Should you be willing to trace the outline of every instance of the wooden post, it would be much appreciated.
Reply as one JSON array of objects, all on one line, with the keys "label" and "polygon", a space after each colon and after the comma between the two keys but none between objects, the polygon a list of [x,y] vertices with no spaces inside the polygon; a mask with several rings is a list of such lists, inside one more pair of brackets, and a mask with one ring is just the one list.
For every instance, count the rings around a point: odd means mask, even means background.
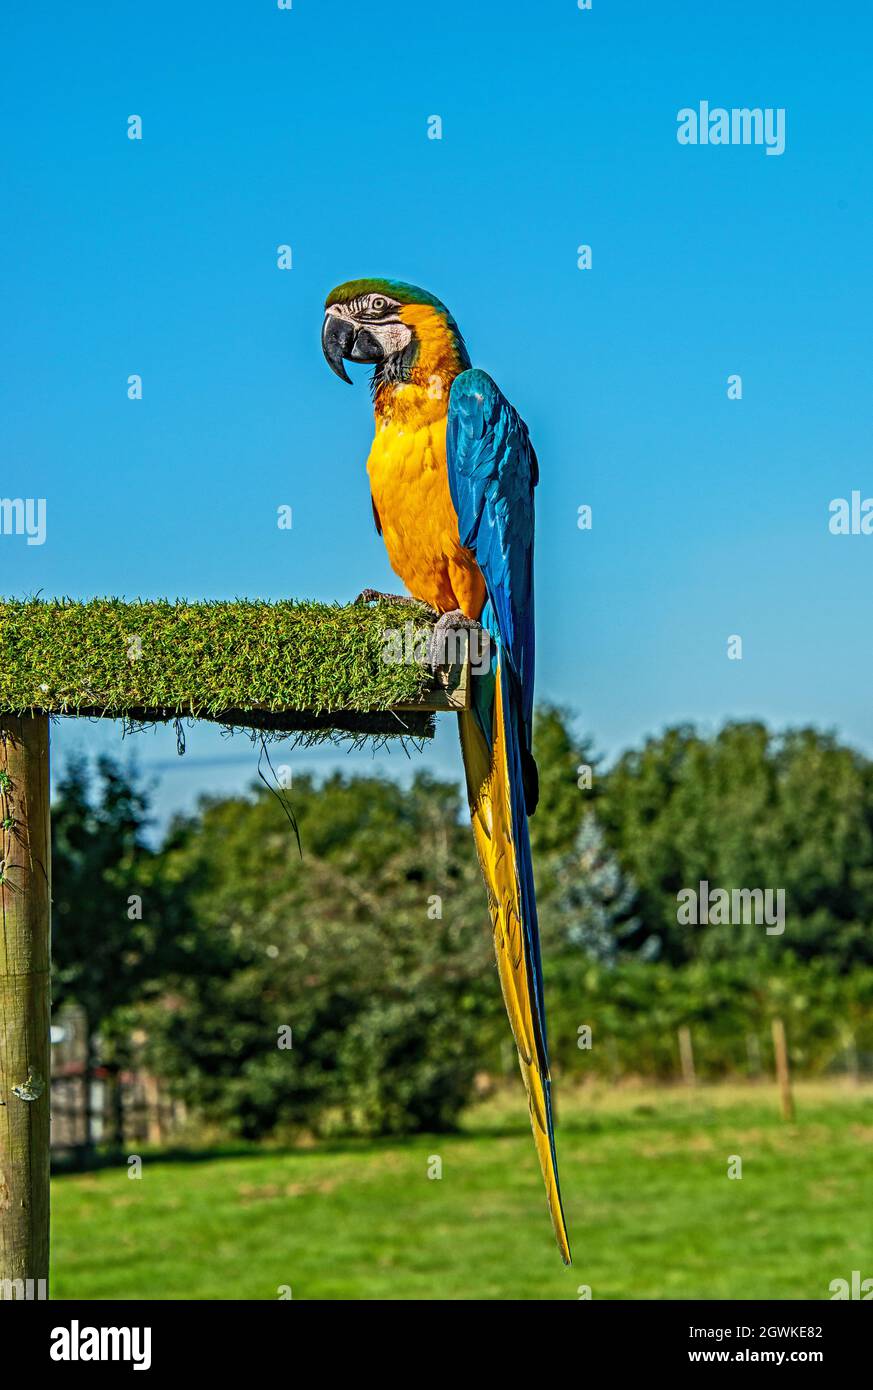
[{"label": "wooden post", "polygon": [[683,1081],[690,1086],[695,1086],[696,1082],[692,1040],[690,1029],[686,1024],[678,1028],[678,1037],[680,1060]]},{"label": "wooden post", "polygon": [[14,717],[0,714],[0,1281],[13,1281],[0,1287],[0,1297],[47,1298],[49,1263],[50,1057],[50,890],[49,726],[47,717]]},{"label": "wooden post", "polygon": [[148,1143],[159,1145],[163,1142],[163,1136],[161,1094],[160,1084],[157,1077],[150,1072],[146,1072],[142,1078],[144,1098],[146,1106],[146,1137]]},{"label": "wooden post", "polygon": [[794,1120],[794,1107],[791,1086],[788,1055],[784,1025],[781,1018],[773,1018],[772,1023],[772,1032],[777,1075],[780,1092],[781,1109],[784,1119],[790,1122]]}]

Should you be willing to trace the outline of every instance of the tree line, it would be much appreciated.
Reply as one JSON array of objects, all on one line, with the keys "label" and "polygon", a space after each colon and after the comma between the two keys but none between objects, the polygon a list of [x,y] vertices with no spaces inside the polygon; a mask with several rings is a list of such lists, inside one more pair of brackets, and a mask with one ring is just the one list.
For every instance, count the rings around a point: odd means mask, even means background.
[{"label": "tree line", "polygon": [[[407,788],[377,775],[296,776],[292,790],[202,801],[194,815],[176,818],[158,848],[149,843],[151,793],[137,774],[103,758],[93,775],[83,762],[69,765],[53,803],[54,1007],[73,1001],[83,1010],[90,1039],[88,1069],[99,1059],[112,1085],[130,1062],[133,1037],[143,1039],[148,1063],[204,1122],[247,1137],[300,1128],[319,1134],[438,1130],[451,1126],[483,1077],[499,1077],[512,1058],[471,834],[458,785],[419,772]],[[672,728],[605,766],[563,711],[548,706],[537,713],[535,740],[542,797],[531,827],[541,915],[551,1047],[556,1069],[574,1078],[675,1075],[675,1029],[693,1024],[699,1069],[706,1075],[753,1074],[765,1063],[770,1017],[786,1018],[795,1068],[820,1072],[844,1051],[873,1054],[873,763],[832,735],[807,728],[776,735],[758,722],[732,723],[709,737],[686,725]],[[678,895],[703,883],[729,890],[778,889],[785,893],[785,930],[777,936],[751,920],[689,925],[677,910]],[[286,798],[299,831],[302,853],[275,797]]]}]

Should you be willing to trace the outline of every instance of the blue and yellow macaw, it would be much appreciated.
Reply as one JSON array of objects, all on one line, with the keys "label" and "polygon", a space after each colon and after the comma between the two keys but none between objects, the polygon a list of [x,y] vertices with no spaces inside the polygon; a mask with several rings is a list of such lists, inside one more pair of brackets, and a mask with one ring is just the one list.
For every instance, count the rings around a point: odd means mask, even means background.
[{"label": "blue and yellow macaw", "polygon": [[[342,284],[327,297],[321,344],[328,363],[343,380],[350,381],[343,362],[372,363],[376,429],[368,464],[374,516],[392,566],[413,596],[437,612],[433,651],[449,629],[482,624],[496,653],[488,674],[474,678],[472,709],[460,713],[460,734],[472,823],[489,902],[499,975],[529,1100],[532,1126],[557,1240],[565,1263],[570,1254],[557,1173],[538,927],[527,817],[535,810],[538,794],[537,769],[532,753],[534,666],[533,560],[534,493],[539,467],[525,424],[488,374],[473,367],[458,326],[446,307],[430,293],[391,279],[361,279]],[[365,589],[362,599],[384,597]]]}]

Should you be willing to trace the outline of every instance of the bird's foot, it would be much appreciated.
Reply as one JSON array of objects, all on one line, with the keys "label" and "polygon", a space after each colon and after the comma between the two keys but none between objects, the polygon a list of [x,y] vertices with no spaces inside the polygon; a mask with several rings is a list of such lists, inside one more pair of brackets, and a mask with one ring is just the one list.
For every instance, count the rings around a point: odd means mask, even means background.
[{"label": "bird's foot", "polygon": [[436,617],[436,611],[427,604],[411,596],[387,593],[370,588],[366,588],[358,594],[354,600],[354,604],[367,604],[373,602],[390,602],[423,609]]},{"label": "bird's foot", "polygon": [[435,625],[430,639],[428,660],[432,671],[458,664],[466,657],[469,649],[469,640],[458,637],[460,633],[480,628],[480,624],[463,613],[459,608],[440,615]]}]

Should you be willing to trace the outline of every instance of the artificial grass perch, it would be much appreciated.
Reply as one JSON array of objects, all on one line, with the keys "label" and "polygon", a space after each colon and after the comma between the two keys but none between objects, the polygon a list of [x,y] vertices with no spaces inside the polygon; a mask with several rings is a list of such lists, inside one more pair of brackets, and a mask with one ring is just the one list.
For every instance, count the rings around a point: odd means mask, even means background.
[{"label": "artificial grass perch", "polygon": [[137,724],[194,716],[232,726],[344,738],[431,737],[434,709],[459,707],[451,692],[457,681],[449,672],[440,683],[417,660],[386,658],[386,634],[406,634],[410,622],[427,632],[433,620],[424,607],[384,604],[375,609],[308,602],[124,602],[114,599],[41,601],[0,601],[0,712],[121,718]]}]

